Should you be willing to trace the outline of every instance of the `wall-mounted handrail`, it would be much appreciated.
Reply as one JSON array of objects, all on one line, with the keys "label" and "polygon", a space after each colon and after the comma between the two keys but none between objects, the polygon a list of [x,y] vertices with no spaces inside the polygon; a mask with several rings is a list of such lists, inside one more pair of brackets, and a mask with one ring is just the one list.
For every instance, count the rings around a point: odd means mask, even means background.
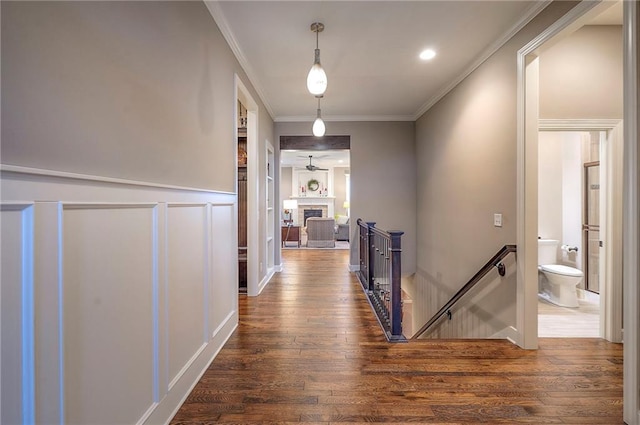
[{"label": "wall-mounted handrail", "polygon": [[417,339],[423,334],[445,314],[449,314],[449,310],[468,292],[481,281],[481,279],[489,273],[494,267],[498,269],[499,276],[504,276],[506,272],[506,269],[502,261],[509,253],[518,251],[516,245],[505,245],[454,295],[453,295],[451,299],[418,330],[411,339]]},{"label": "wall-mounted handrail", "polygon": [[367,222],[357,219],[357,223],[359,230],[359,270],[357,275],[369,302],[383,330],[388,341],[395,342],[403,342],[407,340],[402,333],[401,267],[401,237],[404,232],[400,231],[385,231],[375,228],[375,222]]}]

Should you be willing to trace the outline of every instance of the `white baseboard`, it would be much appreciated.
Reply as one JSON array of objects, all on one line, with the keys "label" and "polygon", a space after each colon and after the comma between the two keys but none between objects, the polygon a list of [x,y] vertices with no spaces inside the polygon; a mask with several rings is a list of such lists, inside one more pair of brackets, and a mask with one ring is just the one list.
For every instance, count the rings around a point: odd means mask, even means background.
[{"label": "white baseboard", "polygon": [[513,344],[517,345],[517,341],[519,340],[519,334],[517,330],[513,326],[509,326],[497,332],[489,337],[489,339],[506,339],[513,343]]},{"label": "white baseboard", "polygon": [[260,283],[259,282],[258,292],[257,296],[258,295],[260,294],[269,282],[273,276],[275,272],[275,266],[267,271],[267,273]]},{"label": "white baseboard", "polygon": [[355,272],[360,270],[360,266],[358,265],[354,265],[350,264],[348,267],[349,271],[351,272]]}]

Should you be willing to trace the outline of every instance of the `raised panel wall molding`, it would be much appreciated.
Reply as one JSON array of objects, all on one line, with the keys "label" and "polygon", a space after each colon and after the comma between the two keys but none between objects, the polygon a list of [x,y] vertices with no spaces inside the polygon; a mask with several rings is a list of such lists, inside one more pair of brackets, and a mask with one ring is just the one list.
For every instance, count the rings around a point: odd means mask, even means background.
[{"label": "raised panel wall molding", "polygon": [[35,423],[35,360],[33,272],[33,203],[16,203],[3,203],[0,207],[0,218],[2,230],[1,248],[2,256],[1,290],[2,294],[0,311],[2,359],[0,370],[2,378],[0,396],[0,423]]},{"label": "raised panel wall molding", "polygon": [[[4,369],[15,368],[18,386],[2,393],[2,421],[25,423],[62,424],[72,422],[131,423],[167,423],[237,326],[237,250],[228,248],[236,245],[236,194],[141,184],[134,182],[79,178],[61,173],[35,172],[2,168],[2,223],[9,213],[15,236],[10,238],[3,230],[3,304],[10,270],[4,263],[17,264],[18,287],[31,280],[27,288],[27,309],[17,302],[19,318],[4,319],[12,311],[3,307],[2,340],[19,335],[18,365],[2,352],[3,388],[10,380]],[[180,305],[172,291],[171,270],[188,270],[196,268],[197,328],[177,327],[183,334],[193,336],[193,341],[173,365],[174,374],[169,374],[170,353],[179,351],[180,342],[169,339],[173,319],[186,316],[182,306],[169,317],[169,305]],[[7,255],[9,245],[18,255],[28,254],[23,261]],[[25,250],[14,250],[25,240],[31,241]],[[84,353],[84,362],[77,361],[78,353]]]}]

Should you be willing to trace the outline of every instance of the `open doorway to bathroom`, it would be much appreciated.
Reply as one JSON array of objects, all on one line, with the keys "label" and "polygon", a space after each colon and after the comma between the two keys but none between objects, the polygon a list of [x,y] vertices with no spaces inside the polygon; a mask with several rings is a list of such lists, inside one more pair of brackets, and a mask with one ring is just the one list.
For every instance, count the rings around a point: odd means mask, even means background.
[{"label": "open doorway to bathroom", "polygon": [[539,280],[538,333],[540,337],[601,337],[614,342],[622,341],[622,137],[622,121],[614,119],[596,120],[546,120],[541,120],[538,141],[538,233],[539,237],[557,241],[556,261],[560,266],[570,268],[582,276],[576,284],[576,306],[555,305],[544,295],[549,293],[550,286],[545,287],[548,274],[539,270]]},{"label": "open doorway to bathroom", "polygon": [[[537,122],[537,131],[529,126],[527,137],[537,145],[537,218],[530,222],[531,230],[537,229],[538,260],[555,264],[536,263],[538,270],[529,275],[532,281],[537,275],[538,303],[538,337],[599,337],[616,342],[622,341],[622,250],[622,176],[623,58],[622,3],[612,3],[596,6],[576,23],[538,47],[527,63],[527,79],[532,85],[527,88],[532,114],[526,118],[532,123]],[[549,255],[549,246],[555,246]]]},{"label": "open doorway to bathroom", "polygon": [[600,163],[602,153],[607,145],[607,131],[559,131],[540,131],[538,139],[539,170],[538,175],[538,202],[539,270],[538,337],[601,337],[600,319],[601,315],[600,280],[604,281],[607,260],[601,235],[606,234],[607,162]]}]

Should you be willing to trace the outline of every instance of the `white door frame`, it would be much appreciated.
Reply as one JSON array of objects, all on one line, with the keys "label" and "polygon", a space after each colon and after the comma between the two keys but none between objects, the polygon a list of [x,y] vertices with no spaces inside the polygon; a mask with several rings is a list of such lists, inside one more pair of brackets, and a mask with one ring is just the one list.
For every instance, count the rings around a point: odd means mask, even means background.
[{"label": "white door frame", "polygon": [[638,17],[639,9],[636,1],[624,1],[624,25],[623,29],[624,47],[624,156],[623,223],[623,260],[624,322],[624,397],[623,401],[625,422],[630,425],[640,425],[639,386],[638,373],[640,369],[638,349],[639,310],[640,304],[639,294],[640,274],[640,219],[638,215],[640,209],[639,194],[640,182],[638,170],[640,135],[638,127],[638,47],[638,38],[640,34],[638,30]]},{"label": "white door frame", "polygon": [[[237,106],[238,100],[247,108],[247,295],[256,297],[259,293],[259,278],[258,274],[259,254],[259,181],[258,164],[259,160],[258,143],[258,106],[248,90],[236,73],[234,80],[236,97],[236,110],[235,123],[238,124],[238,115]],[[237,140],[237,125],[234,125],[235,131],[235,140]]]},{"label": "white door frame", "polygon": [[601,145],[601,173],[607,173],[601,180],[601,221],[605,222],[601,227],[601,239],[604,243],[605,254],[601,256],[601,286],[602,290],[600,294],[600,337],[612,342],[622,342],[622,318],[620,314],[623,310],[622,305],[622,177],[623,164],[622,151],[623,146],[622,129],[622,120],[612,119],[593,120],[589,119],[561,120],[539,119],[539,131],[606,131],[608,135],[607,140]]},{"label": "white door frame", "polygon": [[[530,191],[535,189],[537,195],[537,157],[537,137],[532,135],[537,133],[538,122],[530,122],[530,108],[537,107],[537,100],[530,99],[537,89],[537,84],[526,79],[529,65],[537,65],[536,51],[546,42],[563,31],[571,31],[580,26],[582,20],[598,13],[602,7],[608,7],[604,3],[583,1],[539,35],[517,53],[517,164],[518,172],[517,191],[517,235],[518,257],[517,292],[518,305],[517,318],[519,337],[518,344],[524,348],[537,348],[537,309],[530,308],[537,297],[537,274],[535,258],[537,250],[537,236],[531,229],[533,216],[537,218],[537,201]],[[638,346],[639,300],[640,221],[638,217],[639,203],[638,145],[640,136],[638,132],[638,35],[637,21],[638,7],[636,1],[625,1],[623,30],[624,46],[624,145],[623,244],[624,338],[624,421],[630,425],[640,424],[638,379],[639,363]]]}]

